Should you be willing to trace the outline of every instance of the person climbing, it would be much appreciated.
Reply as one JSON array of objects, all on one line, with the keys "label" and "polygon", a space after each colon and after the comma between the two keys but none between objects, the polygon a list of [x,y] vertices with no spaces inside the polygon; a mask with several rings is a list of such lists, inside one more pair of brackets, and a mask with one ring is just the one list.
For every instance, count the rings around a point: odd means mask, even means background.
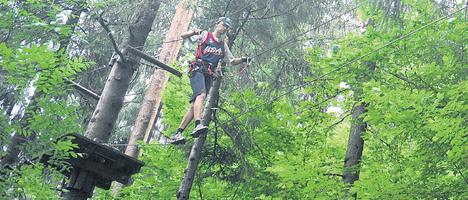
[{"label": "person climbing", "polygon": [[190,64],[189,75],[193,94],[190,100],[190,106],[185,114],[179,127],[169,141],[173,144],[181,144],[185,143],[185,139],[182,134],[193,118],[195,121],[195,127],[191,135],[195,138],[199,136],[202,133],[208,130],[208,127],[202,124],[201,121],[202,108],[205,97],[212,85],[212,80],[214,73],[213,68],[220,75],[222,76],[221,66],[218,66],[219,61],[223,59],[229,63],[235,65],[247,62],[250,58],[245,57],[235,58],[231,52],[226,42],[224,42],[223,37],[232,26],[232,22],[230,18],[224,17],[220,17],[217,21],[213,32],[203,31],[197,29],[193,29],[180,35],[184,39],[189,38],[193,36],[197,36],[198,46],[194,61]]}]

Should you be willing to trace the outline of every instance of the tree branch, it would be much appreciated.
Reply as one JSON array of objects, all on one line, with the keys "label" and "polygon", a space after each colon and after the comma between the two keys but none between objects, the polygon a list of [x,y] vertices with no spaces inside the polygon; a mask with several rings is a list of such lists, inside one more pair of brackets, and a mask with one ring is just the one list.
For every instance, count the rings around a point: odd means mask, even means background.
[{"label": "tree branch", "polygon": [[327,176],[334,176],[343,177],[343,175],[342,174],[330,173],[325,173],[322,175]]},{"label": "tree branch", "polygon": [[333,124],[328,127],[327,128],[328,132],[329,131],[334,127],[344,121],[347,117],[351,115],[351,112],[348,112],[345,116]]},{"label": "tree branch", "polygon": [[90,96],[96,100],[99,100],[100,96],[92,91],[83,86],[82,86],[79,84],[69,79],[64,77],[65,82],[72,84],[73,87],[79,91],[80,91]]},{"label": "tree branch", "polygon": [[262,20],[269,19],[285,15],[291,15],[292,11],[296,10],[299,6],[305,3],[307,1],[303,1],[294,6],[290,9],[288,10],[274,15],[266,16],[266,14],[260,17],[255,17],[249,19],[258,20]]},{"label": "tree branch", "polygon": [[103,12],[102,12],[97,19],[97,20],[102,27],[106,30],[108,38],[111,40],[111,43],[113,47],[115,52],[119,55],[122,60],[124,59],[124,57],[122,53],[119,49],[117,44],[112,34],[112,33],[109,28],[104,19],[102,18]]},{"label": "tree branch", "polygon": [[424,80],[416,73],[414,73],[415,76],[429,88],[433,91],[436,92],[438,92],[435,88]]},{"label": "tree branch", "polygon": [[402,75],[396,73],[388,72],[386,72],[401,80],[409,84],[414,86],[415,88],[419,89],[422,88],[408,78]]}]

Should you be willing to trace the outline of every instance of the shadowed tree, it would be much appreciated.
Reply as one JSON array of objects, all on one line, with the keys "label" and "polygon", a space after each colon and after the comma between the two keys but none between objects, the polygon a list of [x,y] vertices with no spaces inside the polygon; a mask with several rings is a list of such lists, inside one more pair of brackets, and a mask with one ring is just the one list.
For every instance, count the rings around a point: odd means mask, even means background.
[{"label": "shadowed tree", "polygon": [[92,116],[86,131],[86,136],[94,140],[101,142],[107,142],[111,134],[119,112],[122,107],[125,96],[127,90],[132,76],[138,66],[140,58],[129,53],[128,46],[140,48],[141,50],[145,43],[160,5],[160,1],[154,0],[148,0],[143,3],[141,9],[135,10],[133,22],[129,27],[127,36],[118,49],[124,57],[119,56],[117,60],[113,65],[100,99]]}]

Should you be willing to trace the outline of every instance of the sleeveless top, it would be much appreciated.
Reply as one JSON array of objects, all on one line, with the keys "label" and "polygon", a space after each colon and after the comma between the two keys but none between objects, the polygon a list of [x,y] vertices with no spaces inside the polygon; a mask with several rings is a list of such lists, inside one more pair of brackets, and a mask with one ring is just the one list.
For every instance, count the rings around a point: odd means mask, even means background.
[{"label": "sleeveless top", "polygon": [[224,40],[217,41],[214,37],[212,32],[208,32],[204,40],[198,46],[198,48],[195,56],[197,60],[200,59],[213,65],[217,65],[220,59],[224,58],[225,54]]}]

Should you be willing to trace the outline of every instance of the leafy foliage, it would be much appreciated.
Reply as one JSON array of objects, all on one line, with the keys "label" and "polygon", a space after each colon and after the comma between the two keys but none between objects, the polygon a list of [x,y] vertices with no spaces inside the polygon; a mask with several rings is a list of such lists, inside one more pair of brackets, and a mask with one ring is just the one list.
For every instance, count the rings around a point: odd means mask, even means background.
[{"label": "leafy foliage", "polygon": [[70,150],[77,146],[69,141],[63,141],[55,143],[56,139],[65,133],[81,132],[82,130],[77,113],[79,105],[73,102],[69,102],[66,97],[67,93],[71,89],[64,83],[64,78],[71,78],[80,72],[87,69],[92,62],[87,61],[79,57],[68,57],[64,50],[59,50],[58,44],[70,36],[70,26],[65,24],[59,16],[65,12],[61,4],[50,2],[50,5],[40,1],[2,1],[0,5],[1,15],[6,17],[0,25],[1,32],[6,31],[5,37],[2,36],[0,46],[0,65],[2,73],[1,91],[2,97],[8,97],[1,100],[2,121],[0,127],[2,140],[1,145],[2,166],[7,158],[12,158],[13,162],[5,162],[0,171],[0,189],[2,198],[15,199],[43,199],[58,198],[56,189],[62,177],[59,173],[43,166],[38,161],[44,153],[51,154],[56,165],[64,165],[58,160],[70,157],[77,157]]},{"label": "leafy foliage", "polygon": [[[350,124],[354,123],[349,116],[352,108],[363,102],[366,106],[364,118],[368,129],[362,136],[365,143],[360,165],[360,179],[350,187],[359,199],[465,199],[468,173],[467,130],[467,34],[466,17],[463,12],[459,12],[408,37],[400,37],[462,7],[455,1],[360,1],[356,19],[350,15],[314,29],[321,23],[349,9],[351,5],[329,1],[204,1],[197,6],[205,7],[202,18],[200,10],[194,25],[208,30],[216,18],[222,15],[230,16],[239,28],[249,9],[251,19],[244,25],[232,50],[234,54],[255,56],[254,63],[245,74],[238,73],[242,67],[230,67],[224,80],[216,117],[212,123],[190,196],[194,199],[341,199],[347,187],[342,180]],[[109,22],[117,41],[121,41],[130,16],[123,12],[118,1],[97,2],[83,22],[82,32],[76,33],[75,43],[67,53],[56,49],[60,36],[71,35],[72,29],[60,22],[59,15],[66,10],[62,4],[50,6],[40,1],[0,1],[0,34],[0,64],[1,68],[0,119],[1,157],[7,155],[5,148],[9,143],[12,134],[35,137],[34,141],[21,144],[22,160],[33,161],[32,165],[23,165],[12,170],[1,169],[0,184],[2,198],[38,199],[59,197],[54,190],[62,177],[55,171],[44,179],[41,174],[47,169],[33,160],[46,151],[53,151],[58,158],[79,156],[69,152],[73,145],[69,141],[51,142],[65,132],[82,132],[81,122],[87,122],[90,108],[82,108],[84,99],[65,86],[62,79],[77,77],[93,89],[102,89],[112,48],[108,45],[107,36],[93,19],[98,11],[106,10],[104,16]],[[172,146],[155,143],[143,144],[140,158],[145,164],[141,172],[133,177],[133,184],[124,188],[118,196],[113,196],[110,191],[96,190],[94,199],[174,199],[185,168],[192,140],[188,137],[187,145]],[[182,79],[171,77],[164,92],[163,105],[165,136],[170,135],[178,126],[188,105],[188,98],[191,93],[188,79],[185,75]],[[124,108],[114,136],[115,141],[124,141],[130,131],[152,69],[140,67],[128,95],[135,96]],[[165,5],[155,25],[155,36],[149,39],[148,50],[156,52],[173,10],[171,6],[175,1]],[[184,70],[183,61],[188,58],[184,55],[175,65],[177,69]],[[141,6],[139,2],[124,2],[133,10]],[[185,46],[182,54],[193,53],[193,47]],[[31,102],[30,91],[40,94]],[[20,108],[16,116],[12,110],[15,105]],[[375,70],[368,70],[371,64],[375,64]],[[220,7],[229,8],[222,14]],[[379,51],[374,49],[389,45]],[[74,1],[65,1],[72,6]]]}]

